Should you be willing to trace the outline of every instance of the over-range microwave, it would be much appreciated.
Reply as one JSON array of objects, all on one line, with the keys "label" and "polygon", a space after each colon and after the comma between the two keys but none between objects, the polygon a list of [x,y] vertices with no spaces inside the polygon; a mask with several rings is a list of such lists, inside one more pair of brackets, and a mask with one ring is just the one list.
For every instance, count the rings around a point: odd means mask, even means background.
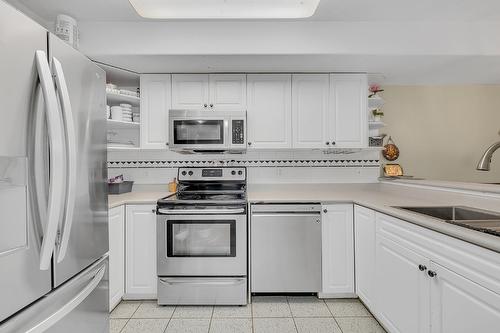
[{"label": "over-range microwave", "polygon": [[246,111],[208,111],[186,110],[169,110],[169,115],[168,119],[169,127],[169,148],[175,151],[187,153],[217,153],[221,152],[236,153],[243,153],[246,149]]}]

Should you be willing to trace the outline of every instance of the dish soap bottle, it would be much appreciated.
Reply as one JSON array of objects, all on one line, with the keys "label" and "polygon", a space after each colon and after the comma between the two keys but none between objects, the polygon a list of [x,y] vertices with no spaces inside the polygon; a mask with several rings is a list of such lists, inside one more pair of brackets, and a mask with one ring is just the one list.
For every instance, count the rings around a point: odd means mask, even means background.
[{"label": "dish soap bottle", "polygon": [[173,193],[177,192],[177,180],[175,177],[172,182],[168,183],[168,188],[169,192],[172,192]]}]

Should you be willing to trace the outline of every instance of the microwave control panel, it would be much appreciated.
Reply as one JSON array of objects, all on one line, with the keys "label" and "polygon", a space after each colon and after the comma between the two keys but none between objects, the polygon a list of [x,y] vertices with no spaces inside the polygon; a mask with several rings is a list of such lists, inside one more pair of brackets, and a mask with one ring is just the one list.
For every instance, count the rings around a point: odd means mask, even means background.
[{"label": "microwave control panel", "polygon": [[232,144],[244,144],[244,139],[245,141],[244,134],[244,120],[232,120]]}]

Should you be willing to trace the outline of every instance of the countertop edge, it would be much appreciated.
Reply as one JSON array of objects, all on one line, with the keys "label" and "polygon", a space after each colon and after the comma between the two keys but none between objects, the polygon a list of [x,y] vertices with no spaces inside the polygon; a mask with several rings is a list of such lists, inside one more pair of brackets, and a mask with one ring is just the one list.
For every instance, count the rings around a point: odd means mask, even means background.
[{"label": "countertop edge", "polygon": [[440,233],[472,244],[495,252],[500,253],[500,244],[498,236],[491,235],[463,227],[451,224],[429,217],[421,216],[417,214],[403,211],[399,212],[398,209],[390,206],[382,206],[370,203],[365,201],[352,199],[343,199],[339,200],[249,200],[248,204],[269,203],[312,203],[333,204],[347,203],[364,207],[389,216],[397,218],[405,222],[420,226],[427,229],[435,231]]}]

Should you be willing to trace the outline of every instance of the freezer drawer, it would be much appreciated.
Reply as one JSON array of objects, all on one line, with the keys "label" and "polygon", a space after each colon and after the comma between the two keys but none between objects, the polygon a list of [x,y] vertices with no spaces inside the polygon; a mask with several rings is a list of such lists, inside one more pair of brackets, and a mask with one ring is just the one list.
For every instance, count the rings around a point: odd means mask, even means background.
[{"label": "freezer drawer", "polygon": [[245,277],[188,277],[184,278],[178,277],[158,277],[158,304],[163,305],[174,305],[178,304],[191,305],[243,305],[247,304],[247,278]]},{"label": "freezer drawer", "polygon": [[251,219],[251,278],[250,282],[251,292],[258,293],[317,292],[321,291],[321,218],[319,205],[253,205]]},{"label": "freezer drawer", "polygon": [[109,298],[108,261],[107,255],[78,275],[43,298],[0,325],[0,333],[24,332],[77,333],[109,333],[109,321],[108,302]]}]

